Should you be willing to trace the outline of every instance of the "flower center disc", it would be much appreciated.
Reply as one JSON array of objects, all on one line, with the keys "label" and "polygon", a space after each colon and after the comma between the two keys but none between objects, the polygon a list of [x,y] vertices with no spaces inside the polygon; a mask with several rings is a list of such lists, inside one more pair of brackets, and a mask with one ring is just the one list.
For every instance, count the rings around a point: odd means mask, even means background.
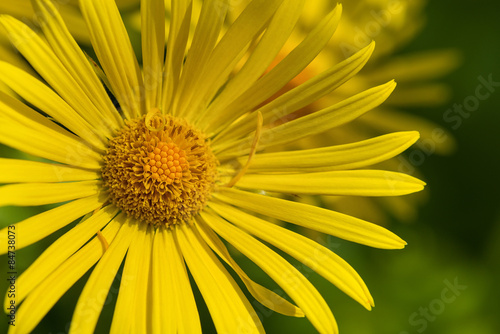
[{"label": "flower center disc", "polygon": [[157,116],[128,121],[126,125],[110,142],[104,160],[102,175],[105,184],[110,191],[114,203],[131,217],[154,225],[163,224],[168,226],[186,221],[203,208],[213,189],[216,177],[217,160],[211,151],[205,136],[184,121],[170,116]]}]

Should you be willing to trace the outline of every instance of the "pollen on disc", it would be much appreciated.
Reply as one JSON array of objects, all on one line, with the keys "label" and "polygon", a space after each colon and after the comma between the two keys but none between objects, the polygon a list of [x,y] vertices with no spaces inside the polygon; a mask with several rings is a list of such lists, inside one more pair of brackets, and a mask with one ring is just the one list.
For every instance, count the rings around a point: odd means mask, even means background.
[{"label": "pollen on disc", "polygon": [[147,116],[135,120],[127,121],[125,125],[109,142],[106,153],[103,157],[102,177],[105,187],[109,190],[112,202],[128,215],[139,221],[157,226],[162,224],[168,227],[188,221],[205,206],[215,186],[218,162],[210,147],[207,136],[184,120],[166,115],[161,122],[152,122]]},{"label": "pollen on disc", "polygon": [[[185,150],[183,150],[173,143],[167,143],[163,141],[159,141],[148,156],[150,160],[148,164],[157,168],[154,173],[151,174],[152,178],[159,182],[171,183],[182,177],[182,172],[189,169],[189,164],[185,158],[182,157],[186,155]],[[181,168],[170,168],[174,166]],[[181,154],[178,152],[184,152]]]}]

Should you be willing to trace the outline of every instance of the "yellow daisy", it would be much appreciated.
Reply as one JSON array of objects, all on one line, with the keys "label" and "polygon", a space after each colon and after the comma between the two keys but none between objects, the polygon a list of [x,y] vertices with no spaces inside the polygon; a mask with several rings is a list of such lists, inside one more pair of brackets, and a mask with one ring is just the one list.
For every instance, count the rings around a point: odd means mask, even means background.
[{"label": "yellow daisy", "polygon": [[[350,265],[326,247],[264,219],[269,217],[370,246],[389,249],[403,248],[406,242],[382,227],[337,212],[281,198],[281,194],[310,194],[396,196],[422,190],[424,183],[404,174],[361,168],[396,155],[418,139],[418,132],[394,133],[353,144],[287,152],[265,153],[260,152],[344,124],[384,102],[396,85],[393,81],[370,89],[297,120],[274,127],[268,125],[277,117],[284,117],[323,96],[353,77],[368,60],[373,44],[271,102],[264,102],[300,72],[323,49],[336,29],[341,15],[340,5],[327,14],[295,49],[270,71],[265,72],[290,35],[298,19],[305,0],[252,0],[225,33],[220,34],[229,5],[222,0],[204,1],[190,47],[186,50],[192,8],[189,1],[173,1],[169,35],[165,43],[163,0],[142,0],[142,29],[143,69],[138,65],[115,1],[81,0],[81,7],[100,66],[88,60],[69,32],[53,3],[48,0],[33,0],[42,34],[36,33],[19,20],[3,15],[0,21],[11,41],[44,82],[7,62],[0,62],[0,77],[22,100],[0,92],[0,142],[48,161],[0,159],[0,199],[0,205],[28,206],[61,203],[61,205],[0,230],[0,240],[6,240],[10,230],[16,230],[16,250],[34,243],[79,219],[78,223],[56,241],[15,281],[20,288],[13,299],[7,295],[4,308],[16,307],[15,322],[9,332],[30,333],[61,296],[95,265],[77,303],[70,326],[70,333],[93,333],[108,290],[124,261],[120,288],[110,332],[201,333],[201,325],[188,274],[188,270],[202,294],[218,333],[263,332],[261,320],[221,259],[239,278],[252,297],[273,310],[286,315],[307,318],[320,333],[337,333],[337,325],[327,304],[312,284],[291,264],[265,244],[273,246],[310,267],[369,310],[374,302],[363,281]],[[225,244],[230,244],[258,265],[284,290],[282,296],[252,281],[232,258]]]},{"label": "yellow daisy", "polygon": [[[443,127],[415,113],[420,110],[441,105],[450,97],[450,88],[438,80],[457,67],[460,58],[456,50],[432,50],[395,56],[419,31],[425,23],[425,1],[413,0],[394,1],[390,0],[371,0],[353,1],[347,0],[342,3],[344,7],[342,23],[331,41],[325,47],[322,53],[311,62],[299,75],[294,78],[279,92],[277,96],[303,83],[360,50],[373,40],[378,44],[367,66],[353,78],[330,94],[303,108],[295,114],[303,115],[339,102],[380,82],[394,78],[398,83],[398,88],[383,105],[351,122],[316,136],[309,137],[283,149],[293,149],[354,142],[389,132],[415,130],[419,131],[421,137],[415,147],[418,151],[408,160],[401,156],[383,162],[375,167],[411,174],[415,176],[419,175],[419,167],[428,156],[435,154],[447,155],[454,152],[456,145],[452,134]],[[418,207],[425,199],[425,192],[412,196],[379,198],[324,196],[316,200],[329,207],[356,215],[377,223],[386,224],[391,216],[400,221],[412,221],[416,216]],[[327,11],[335,5],[329,0],[310,0],[300,20],[298,28],[287,43],[278,59],[291,50]],[[413,113],[408,113],[408,108],[413,108]]]}]

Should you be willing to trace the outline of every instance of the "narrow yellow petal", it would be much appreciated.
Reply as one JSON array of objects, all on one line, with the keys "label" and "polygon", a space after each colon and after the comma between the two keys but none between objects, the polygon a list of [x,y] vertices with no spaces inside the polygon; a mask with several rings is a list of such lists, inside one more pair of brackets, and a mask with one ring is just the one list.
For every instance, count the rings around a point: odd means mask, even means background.
[{"label": "narrow yellow petal", "polygon": [[195,227],[191,227],[186,224],[182,224],[174,229],[174,235],[190,271],[205,300],[216,328],[219,333],[234,333],[240,331],[251,333],[264,333],[263,327],[257,315],[247,299],[237,284],[204,241]]},{"label": "narrow yellow petal", "polygon": [[[249,168],[249,173],[258,172],[318,172],[336,170],[342,170],[359,168],[373,165],[391,158],[401,153],[417,141],[419,137],[419,133],[415,131],[408,131],[389,134],[350,144],[340,145],[322,148],[259,154],[255,155]],[[241,164],[245,164],[245,157],[238,159]]]},{"label": "narrow yellow petal", "polygon": [[100,170],[101,155],[90,148],[77,137],[57,125],[27,106],[23,103],[0,91],[0,109],[3,111],[0,115],[0,143],[7,145],[33,155],[70,165],[77,167]]},{"label": "narrow yellow petal", "polygon": [[126,30],[115,2],[113,1],[89,0],[82,0],[80,3],[80,8],[89,28],[92,44],[102,67],[107,76],[122,110],[129,117],[135,118],[145,113],[145,99],[143,99],[144,90],[142,76],[139,66]]},{"label": "narrow yellow petal", "polygon": [[163,70],[165,46],[165,7],[164,0],[141,0],[141,27],[144,85],[146,101],[146,110],[153,108],[159,108],[161,105],[163,74]]},{"label": "narrow yellow petal", "polygon": [[170,74],[164,76],[163,91],[163,111],[170,110],[175,116],[175,110],[171,110],[171,105],[173,102],[173,98],[178,87],[182,67],[184,62],[186,50],[186,46],[188,42],[193,4],[191,0],[173,0],[170,9],[171,16],[168,37],[166,56],[165,59],[164,72]]},{"label": "narrow yellow petal", "polygon": [[147,331],[146,324],[146,318],[147,306],[146,302],[148,293],[148,285],[152,246],[153,228],[148,224],[141,224],[137,233],[131,243],[127,254],[114,313],[110,333],[131,333],[129,332],[144,333]]},{"label": "narrow yellow petal", "polygon": [[[264,115],[264,122],[267,123],[277,120],[276,110],[281,110],[279,117],[284,117],[314,102],[333,91],[350,79],[363,68],[373,52],[375,44],[373,42],[352,56],[311,79],[276,98],[257,110]],[[217,140],[221,140],[224,133],[227,137],[231,136],[235,137],[242,136],[253,130],[249,125],[246,118],[254,117],[252,113],[223,131]]]},{"label": "narrow yellow petal", "polygon": [[199,110],[207,105],[227,79],[237,63],[244,55],[246,49],[253,39],[255,39],[265,26],[279,7],[283,0],[255,0],[250,2],[232,25],[228,29],[217,44],[210,55],[202,72],[197,75],[198,80],[197,83],[193,88],[192,94],[186,116],[199,116]]},{"label": "narrow yellow petal", "polygon": [[153,248],[153,291],[152,320],[153,333],[201,333],[201,325],[196,304],[182,255],[171,230],[162,227],[156,232]]},{"label": "narrow yellow petal", "polygon": [[274,224],[265,221],[242,211],[231,206],[218,204],[213,202],[208,205],[217,213],[228,220],[232,221],[236,225],[262,240],[271,244],[292,256],[312,269],[335,285],[344,292],[357,301],[370,311],[373,300],[365,284],[361,278],[349,264],[337,255],[327,248],[305,237]]},{"label": "narrow yellow petal", "polygon": [[403,240],[383,227],[344,214],[310,205],[247,192],[235,189],[225,188],[214,194],[215,197],[227,203],[258,213],[271,217],[325,233],[347,240],[367,245],[373,247],[387,249],[396,249],[403,248],[406,244]]},{"label": "narrow yellow petal", "polygon": [[[16,330],[20,333],[31,333],[37,325],[69,288],[89,270],[99,259],[103,253],[102,247],[98,238],[94,238],[58,267],[31,292],[18,310],[16,317],[20,320],[16,324]],[[113,241],[121,225],[119,221],[113,221],[101,232],[109,242]],[[99,295],[99,298],[105,298],[107,292]]]},{"label": "narrow yellow petal", "polygon": [[[107,198],[100,196],[92,196],[87,198],[79,199],[44,212],[26,219],[13,225],[17,234],[24,236],[16,241],[16,249],[20,249],[29,245],[49,235],[70,223],[76,219],[102,206]],[[7,227],[0,231],[0,240],[7,240]],[[5,254],[6,249],[0,249],[0,254]]]},{"label": "narrow yellow petal", "polygon": [[[337,324],[327,304],[319,293],[315,288],[297,269],[276,253],[259,241],[233,225],[222,219],[218,215],[202,212],[201,215],[204,221],[216,232],[223,238],[251,260],[272,278],[297,304],[303,311],[305,315],[317,330],[321,333],[338,333]],[[238,219],[235,217],[231,217],[231,220]]]},{"label": "narrow yellow petal", "polygon": [[334,10],[329,13],[301,43],[270,71],[257,81],[226,108],[223,115],[227,117],[218,121],[219,128],[216,132],[226,127],[228,122],[236,116],[237,117],[253,109],[270,97],[302,71],[322,50],[331,38],[338,25],[342,9],[341,5],[337,5]]},{"label": "narrow yellow petal", "polygon": [[80,198],[92,196],[98,194],[102,186],[100,181],[88,181],[61,183],[30,183],[5,185],[0,187],[0,206],[6,205],[29,206],[43,205],[68,201]]},{"label": "narrow yellow petal", "polygon": [[208,0],[203,2],[201,11],[191,45],[182,69],[182,74],[180,78],[178,91],[173,102],[173,108],[172,112],[175,116],[183,114],[189,104],[189,101],[196,92],[194,88],[198,80],[204,79],[199,75],[205,67],[209,57],[217,41],[229,5],[228,0]]},{"label": "narrow yellow petal", "polygon": [[243,282],[252,296],[265,306],[274,311],[288,316],[303,317],[305,316],[302,310],[285,299],[276,293],[252,281],[248,276],[238,265],[233,259],[229,253],[226,247],[213,230],[204,224],[200,223],[198,227],[200,233],[209,246],[236,272]]},{"label": "narrow yellow petal", "polygon": [[108,137],[112,135],[110,129],[105,126],[99,110],[92,102],[89,97],[59,59],[47,42],[25,24],[9,16],[2,15],[0,18],[0,23],[5,29],[9,38],[13,44],[35,69],[60,96],[91,125],[99,129],[99,132]]},{"label": "narrow yellow petal", "polygon": [[84,140],[103,152],[106,148],[99,135],[96,135],[94,128],[71,107],[57,94],[51,89],[39,80],[20,69],[5,62],[0,61],[0,79],[22,98],[28,102],[41,110]]},{"label": "narrow yellow petal", "polygon": [[411,176],[400,173],[378,170],[351,170],[347,171],[340,171],[286,174],[245,174],[235,186],[248,189],[264,190],[292,194],[307,194],[330,195],[355,196],[399,196],[423,190],[425,183]]},{"label": "narrow yellow petal", "polygon": [[128,249],[132,239],[138,236],[138,222],[121,219],[121,227],[115,238],[97,264],[87,282],[78,300],[71,323],[70,329],[70,333],[90,333],[94,331],[100,313],[106,298],[96,298],[97,295],[107,294],[111,285]]},{"label": "narrow yellow petal", "polygon": [[[395,82],[391,81],[383,85],[367,90],[363,92],[324,109],[269,129],[262,131],[262,138],[269,138],[260,142],[259,149],[263,149],[271,146],[285,144],[311,135],[318,134],[353,120],[384,102],[389,96],[396,86]],[[216,153],[221,150],[228,151],[218,155],[219,160],[240,155],[243,147],[247,143],[248,139],[247,138],[222,146],[214,146],[213,149]]]},{"label": "narrow yellow petal", "polygon": [[32,290],[45,280],[46,277],[54,271],[71,256],[80,249],[80,248],[109,222],[113,219],[118,210],[113,204],[99,211],[89,218],[77,225],[54,242],[26,269],[18,279],[18,284],[24,288],[16,293],[16,300],[19,304],[24,298],[30,294]]},{"label": "narrow yellow petal", "polygon": [[0,158],[0,183],[33,182],[63,182],[74,181],[95,180],[100,178],[100,173],[95,171],[91,171],[58,164],[47,163],[24,160]]},{"label": "narrow yellow petal", "polygon": [[[243,92],[249,88],[265,71],[275,58],[290,35],[299,17],[305,1],[287,0],[282,2],[280,7],[272,18],[261,39],[243,66],[228,83],[220,93],[210,105],[200,123],[203,127],[208,129],[208,123],[225,111],[225,108]],[[215,124],[219,121],[215,119]]]},{"label": "narrow yellow petal", "polygon": [[[97,108],[102,116],[102,121],[106,123],[105,126],[114,131],[118,130],[123,123],[122,119],[109,97],[94,71],[91,64],[87,60],[87,58],[71,35],[58,11],[52,2],[47,0],[37,0],[32,2],[45,36],[52,49],[81,88]],[[80,14],[80,20],[82,19]]]}]

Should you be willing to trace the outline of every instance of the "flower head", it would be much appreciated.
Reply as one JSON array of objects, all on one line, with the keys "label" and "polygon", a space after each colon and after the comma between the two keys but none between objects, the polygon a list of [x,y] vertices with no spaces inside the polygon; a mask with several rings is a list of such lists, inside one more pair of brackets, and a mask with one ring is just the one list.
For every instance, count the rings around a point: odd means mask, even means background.
[{"label": "flower head", "polygon": [[[317,290],[295,267],[261,241],[270,244],[311,267],[366,308],[373,306],[373,299],[361,278],[347,263],[329,249],[301,235],[263,219],[269,217],[374,247],[393,249],[402,248],[406,242],[384,228],[350,216],[282,198],[289,194],[313,194],[395,196],[422,190],[423,182],[407,175],[377,170],[358,169],[398,154],[419,137],[417,132],[396,133],[353,144],[295,151],[264,153],[263,151],[344,124],[382,103],[396,87],[392,81],[348,98],[302,118],[274,126],[275,120],[284,118],[351,79],[367,61],[373,49],[373,44],[273,101],[268,99],[307,66],[329,41],[340,19],[340,5],[327,14],[301,43],[269,72],[265,72],[288,38],[302,10],[303,1],[251,1],[224,34],[220,34],[229,5],[221,0],[204,1],[192,41],[188,43],[191,2],[173,1],[169,35],[165,40],[163,0],[142,1],[142,69],[135,57],[115,1],[81,0],[81,7],[99,64],[92,62],[77,45],[50,0],[34,0],[34,4],[43,37],[12,17],[2,16],[0,21],[11,41],[45,82],[6,62],[0,62],[0,77],[22,100],[0,92],[0,142],[39,157],[42,161],[1,159],[0,187],[0,205],[25,206],[58,203],[63,204],[14,225],[19,237],[17,248],[28,246],[80,218],[79,223],[58,239],[18,278],[20,290],[15,303],[23,302],[17,313],[18,323],[11,331],[31,332],[59,298],[80,278],[95,265],[75,308],[70,333],[93,333],[105,299],[98,297],[108,290],[123,261],[123,274],[110,332],[202,332],[188,273],[188,269],[208,306],[217,331],[233,333],[237,331],[263,332],[262,322],[221,259],[238,275],[251,296],[274,311],[291,316],[306,316],[320,333],[336,333],[338,328],[329,307]],[[222,238],[254,262],[284,289],[281,295],[254,282],[232,258]],[[2,240],[6,239],[7,229],[0,230]]]}]

